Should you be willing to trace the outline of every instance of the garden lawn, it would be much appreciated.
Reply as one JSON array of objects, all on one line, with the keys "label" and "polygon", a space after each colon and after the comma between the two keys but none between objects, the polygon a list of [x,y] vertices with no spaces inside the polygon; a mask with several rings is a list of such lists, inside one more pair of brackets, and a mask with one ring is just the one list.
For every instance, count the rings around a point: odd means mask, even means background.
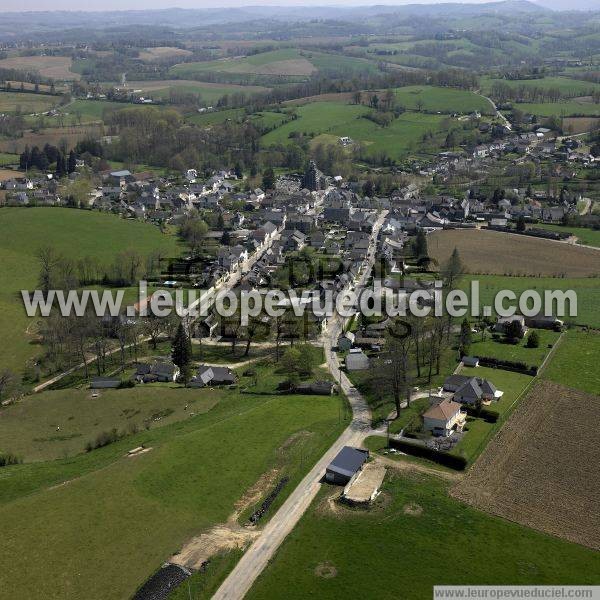
[{"label": "garden lawn", "polygon": [[[29,597],[118,600],[129,597],[154,571],[189,539],[231,515],[235,504],[260,476],[274,467],[279,467],[279,476],[287,475],[291,478],[272,510],[281,502],[348,423],[339,420],[339,397],[245,395],[227,391],[213,410],[181,422],[144,432],[101,449],[72,459],[3,468],[0,473],[0,535],[3,541],[3,551],[12,558],[0,574],[0,587],[6,597],[17,598]],[[142,444],[153,449],[147,453],[133,458],[125,457],[127,450]],[[197,389],[199,398],[206,392]]]},{"label": "garden lawn", "polygon": [[0,279],[3,283],[0,293],[0,330],[4,336],[0,348],[0,365],[18,372],[24,368],[26,362],[37,354],[39,350],[34,344],[35,322],[26,316],[20,293],[22,289],[33,290],[37,284],[39,268],[36,253],[41,246],[53,246],[58,252],[78,259],[93,254],[100,262],[108,265],[119,252],[133,248],[143,255],[160,248],[169,255],[178,257],[180,250],[175,236],[163,234],[153,225],[130,220],[124,220],[112,215],[89,211],[63,208],[0,208]]},{"label": "garden lawn", "polygon": [[597,584],[600,556],[593,551],[489,515],[462,504],[447,495],[447,483],[435,477],[418,473],[396,473],[390,468],[380,496],[370,510],[349,509],[339,505],[334,514],[326,499],[335,491],[326,485],[247,595],[248,600],[264,600],[284,597],[289,600],[313,597],[322,600],[345,598],[361,598],[431,600],[433,585],[454,585]]},{"label": "garden lawn", "polygon": [[543,373],[543,378],[548,379],[569,387],[578,389],[596,395],[600,395],[600,378],[598,374],[598,363],[600,359],[600,333],[593,331],[586,332],[584,331],[570,330],[564,337]]},{"label": "garden lawn", "polygon": [[467,421],[466,431],[462,439],[452,450],[452,454],[463,456],[471,463],[476,459],[522,398],[529,385],[534,381],[532,377],[518,373],[497,369],[482,367],[475,368],[464,368],[460,371],[460,375],[474,376],[487,379],[493,383],[497,389],[504,392],[500,400],[490,403],[489,410],[499,413],[500,417],[496,423],[489,423],[480,418],[468,416]]},{"label": "garden lawn", "polygon": [[503,338],[499,341],[495,341],[487,331],[486,333],[486,340],[481,342],[481,333],[473,334],[473,342],[470,349],[470,355],[478,357],[487,357],[513,361],[522,362],[530,366],[540,366],[550,349],[549,346],[555,344],[561,334],[557,332],[543,329],[535,330],[539,336],[540,343],[538,348],[528,348],[527,345],[529,337],[533,330],[529,330],[524,339],[520,340],[518,344],[513,345],[505,342]]}]

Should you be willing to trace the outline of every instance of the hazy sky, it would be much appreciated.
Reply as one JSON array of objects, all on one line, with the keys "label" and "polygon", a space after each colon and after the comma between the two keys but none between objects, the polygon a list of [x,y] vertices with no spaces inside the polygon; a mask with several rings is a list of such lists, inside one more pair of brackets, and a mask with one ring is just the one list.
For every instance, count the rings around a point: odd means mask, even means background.
[{"label": "hazy sky", "polygon": [[[178,8],[196,8],[257,5],[278,6],[316,5],[323,6],[342,5],[351,6],[388,4],[395,5],[418,3],[438,3],[438,0],[409,0],[405,1],[391,0],[374,0],[370,1],[360,0],[224,0],[218,2],[214,0],[26,0],[0,0],[0,12],[5,11],[50,11],[63,10],[88,11],[111,10],[137,10],[180,7]],[[457,2],[470,3],[483,3],[491,0],[453,0]]]}]

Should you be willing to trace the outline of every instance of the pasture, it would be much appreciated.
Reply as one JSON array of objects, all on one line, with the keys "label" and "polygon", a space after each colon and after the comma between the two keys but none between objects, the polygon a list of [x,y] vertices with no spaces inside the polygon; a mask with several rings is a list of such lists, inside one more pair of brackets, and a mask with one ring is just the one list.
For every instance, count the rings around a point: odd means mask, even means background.
[{"label": "pasture", "polygon": [[132,431],[134,426],[140,429],[162,426],[188,418],[190,414],[202,414],[211,409],[222,397],[222,392],[210,390],[185,389],[175,385],[162,384],[157,386],[141,385],[133,388],[101,390],[95,398],[90,389],[84,388],[47,391],[25,397],[17,403],[3,409],[0,421],[0,436],[3,450],[8,449],[26,462],[58,459],[81,454],[84,450],[86,443],[91,442],[100,434],[115,428],[120,431]]},{"label": "pasture", "polygon": [[555,584],[597,583],[594,573],[600,568],[600,556],[593,551],[476,510],[448,496],[449,483],[445,479],[420,472],[407,461],[399,461],[398,470],[390,465],[381,494],[370,509],[351,509],[335,502],[340,490],[326,485],[248,594],[248,600],[264,600],[285,597],[292,600],[311,597],[327,600],[342,598],[409,598],[413,600],[429,600],[432,596],[432,586],[440,584],[440,565],[443,565],[443,583],[448,585]]},{"label": "pasture", "polygon": [[457,248],[467,273],[551,277],[600,277],[600,256],[597,250],[568,244],[521,235],[491,231],[477,230],[447,230],[433,233],[429,237],[429,252],[441,265],[448,259],[455,248]]},{"label": "pasture", "polygon": [[44,77],[60,80],[76,80],[80,78],[80,75],[71,71],[72,61],[71,57],[55,56],[15,56],[0,60],[0,68],[7,69],[13,69],[31,72],[37,72]]},{"label": "pasture", "polygon": [[25,92],[12,92],[0,91],[0,113],[14,113],[27,114],[44,112],[57,105],[60,99],[55,96]]},{"label": "pasture", "polygon": [[536,290],[543,298],[545,290],[560,290],[564,291],[573,290],[577,295],[577,313],[574,317],[568,315],[562,320],[600,328],[600,306],[598,306],[597,298],[600,291],[600,280],[596,278],[574,278],[522,277],[479,275],[465,275],[459,286],[468,292],[472,281],[479,282],[480,306],[493,306],[493,298],[500,290],[512,290],[519,297],[525,290]]},{"label": "pasture", "polygon": [[599,456],[597,446],[592,440],[596,437],[596,421],[589,416],[600,411],[600,397],[591,395],[550,382],[539,382],[519,406],[475,465],[451,492],[453,496],[473,506],[509,520],[596,550],[600,550],[600,520],[596,506],[599,492],[597,470]]},{"label": "pasture", "polygon": [[600,334],[596,331],[582,331],[572,330],[566,334],[549,364],[542,374],[544,378],[600,397],[600,379],[598,375],[597,367],[600,354]]},{"label": "pasture", "polygon": [[580,100],[574,99],[569,101],[540,103],[520,103],[512,105],[525,113],[533,114],[542,117],[549,117],[553,116],[560,117],[591,116],[600,116],[600,105],[587,100]]},{"label": "pasture", "polygon": [[[0,574],[0,585],[6,595],[14,598],[31,596],[30,591],[49,599],[128,598],[156,569],[191,538],[223,522],[248,502],[247,493],[267,472],[291,478],[272,510],[282,501],[347,424],[340,416],[341,397],[248,395],[232,391],[214,392],[220,401],[207,412],[170,425],[152,429],[75,458],[3,468],[0,474],[0,530],[5,550],[12,559]],[[124,456],[128,450],[142,444],[153,450],[133,458]],[[206,390],[195,390],[201,404]],[[260,489],[261,499],[269,490]]]},{"label": "pasture", "polygon": [[159,248],[170,255],[179,255],[178,241],[172,236],[163,234],[155,227],[145,223],[123,220],[113,215],[81,210],[61,208],[4,208],[0,209],[0,278],[4,284],[0,290],[0,329],[3,333],[3,342],[0,348],[0,364],[18,372],[22,370],[26,362],[37,354],[39,350],[35,343],[35,322],[26,316],[20,294],[21,289],[35,289],[38,273],[36,253],[41,246],[51,245],[60,253],[71,254],[76,244],[78,259],[92,254],[102,263],[108,263],[117,253],[133,247],[143,255]]},{"label": "pasture", "polygon": [[600,230],[595,230],[590,228],[545,224],[534,225],[537,228],[545,229],[550,231],[563,232],[569,232],[577,237],[577,243],[583,245],[592,246],[600,248]]},{"label": "pasture", "polygon": [[131,104],[125,103],[97,100],[78,99],[61,109],[62,113],[70,116],[83,123],[98,122],[102,121],[105,113],[133,106]]},{"label": "pasture", "polygon": [[370,109],[365,106],[336,102],[314,102],[296,108],[298,118],[288,122],[264,135],[262,139],[264,146],[289,143],[290,137],[299,134],[312,136],[315,142],[331,143],[336,138],[347,136],[356,142],[364,144],[367,154],[384,153],[395,159],[402,158],[409,150],[418,151],[423,134],[438,131],[444,118],[439,115],[433,115],[410,112],[403,113],[387,127],[383,127],[364,117],[370,113]]},{"label": "pasture", "polygon": [[0,167],[12,166],[13,165],[18,165],[19,161],[19,157],[17,154],[5,153],[0,153]]},{"label": "pasture", "polygon": [[472,113],[477,111],[483,114],[493,114],[493,108],[489,101],[481,96],[472,92],[446,87],[424,86],[409,86],[394,89],[397,104],[409,110],[423,110],[429,112],[454,113]]},{"label": "pasture", "polygon": [[509,86],[511,88],[537,88],[545,90],[557,89],[565,96],[571,97],[576,96],[584,96],[596,90],[600,90],[600,84],[574,79],[567,77],[558,76],[554,77],[545,77],[537,79],[519,79],[515,80],[505,79],[495,79],[485,77],[481,79],[482,88],[484,92],[489,93],[494,84],[501,84]]}]

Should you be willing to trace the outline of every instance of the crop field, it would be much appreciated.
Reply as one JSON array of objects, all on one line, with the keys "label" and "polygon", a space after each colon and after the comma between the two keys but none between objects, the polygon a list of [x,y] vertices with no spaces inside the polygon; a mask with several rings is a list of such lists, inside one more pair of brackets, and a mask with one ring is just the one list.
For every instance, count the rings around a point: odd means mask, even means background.
[{"label": "crop field", "polygon": [[595,574],[600,567],[600,557],[596,552],[476,510],[448,496],[449,482],[442,476],[434,476],[420,472],[403,460],[397,470],[390,466],[380,495],[371,509],[352,509],[334,502],[340,491],[326,485],[294,530],[289,536],[247,596],[248,600],[269,600],[284,597],[291,600],[313,597],[322,600],[345,598],[409,598],[413,600],[431,600],[433,586],[442,583],[450,585],[502,585],[598,583]]},{"label": "crop field", "polygon": [[176,75],[184,77],[189,74],[196,74],[206,72],[264,75],[280,75],[307,76],[318,69],[295,49],[282,49],[256,54],[241,58],[223,59],[213,61],[184,63],[171,67],[170,72]]},{"label": "crop field", "polygon": [[0,279],[3,283],[0,293],[0,330],[4,336],[0,348],[0,365],[20,372],[27,360],[36,355],[35,336],[30,328],[34,324],[25,314],[20,294],[21,289],[34,289],[37,281],[38,269],[36,255],[38,248],[44,245],[52,245],[58,252],[71,254],[75,243],[77,244],[77,258],[94,255],[102,262],[108,262],[118,253],[134,246],[139,253],[147,254],[158,247],[173,255],[179,255],[178,243],[174,237],[160,233],[159,229],[145,223],[124,221],[115,216],[88,211],[62,208],[0,208]]},{"label": "crop field", "polygon": [[396,101],[406,109],[416,110],[420,108],[426,111],[446,113],[471,113],[477,111],[483,114],[493,114],[493,108],[488,100],[472,92],[451,88],[427,86],[410,86],[395,89]]},{"label": "crop field", "polygon": [[147,48],[139,53],[139,58],[144,61],[151,62],[158,61],[162,59],[166,59],[175,58],[183,56],[188,56],[192,54],[191,50],[181,49],[183,48],[163,46],[165,47],[155,47]]},{"label": "crop field", "polygon": [[448,230],[434,233],[429,237],[429,249],[432,256],[441,264],[448,259],[455,247],[457,248],[467,272],[477,274],[520,275],[547,277],[596,277],[600,275],[600,255],[597,250],[536,238],[492,231],[472,230]]},{"label": "crop field", "polygon": [[600,456],[595,440],[597,422],[589,416],[600,411],[600,398],[556,383],[540,382],[533,389],[493,440],[479,460],[452,492],[453,496],[481,509],[504,518],[600,551],[600,519],[596,507],[600,489],[598,485],[597,467]]},{"label": "crop field", "polygon": [[24,175],[24,172],[12,170],[13,169],[9,169],[1,168],[0,166],[0,182],[15,178],[15,177],[19,177]]},{"label": "crop field", "polygon": [[562,341],[551,361],[543,373],[544,378],[593,394],[600,396],[600,380],[597,366],[600,355],[600,334],[593,330],[588,332],[573,330],[568,332]]},{"label": "crop field", "polygon": [[562,124],[563,132],[571,134],[577,134],[592,131],[600,124],[600,117],[567,117],[563,119]]},{"label": "crop field", "polygon": [[72,61],[71,57],[53,56],[25,56],[21,57],[11,57],[0,60],[0,68],[22,70],[32,72],[37,72],[44,77],[62,80],[75,80],[81,78],[78,74],[71,71]]},{"label": "crop field", "polygon": [[410,112],[403,113],[387,127],[382,127],[370,120],[363,117],[371,112],[367,107],[339,102],[316,102],[297,107],[298,118],[264,135],[262,139],[265,146],[272,144],[285,144],[290,138],[290,133],[299,133],[315,136],[314,141],[327,143],[336,142],[336,138],[347,136],[356,141],[364,144],[368,153],[384,152],[393,158],[400,158],[410,150],[418,150],[423,134],[429,132],[437,133],[444,118],[440,115],[433,115]]},{"label": "crop field", "polygon": [[228,94],[243,93],[247,94],[258,93],[268,91],[269,88],[258,86],[246,86],[231,84],[225,84],[206,82],[200,82],[192,80],[154,80],[150,81],[138,81],[128,82],[127,87],[134,90],[139,90],[150,95],[154,98],[168,98],[171,90],[201,95],[202,100],[209,102],[214,102],[223,96]]},{"label": "crop field", "polygon": [[67,148],[72,149],[79,141],[89,137],[102,135],[101,129],[97,126],[92,125],[74,126],[63,127],[49,127],[38,133],[26,132],[22,137],[15,139],[6,139],[0,141],[0,152],[17,154],[23,152],[26,146],[32,147],[37,145],[41,149],[46,143],[58,146],[63,140],[66,141]]},{"label": "crop field", "polygon": [[[240,509],[253,508],[257,495],[248,497],[248,491],[266,474],[276,477],[287,475],[291,479],[271,510],[275,510],[346,425],[340,417],[341,397],[249,395],[226,389],[213,392],[219,402],[208,411],[179,422],[149,430],[74,458],[2,468],[0,475],[0,530],[4,550],[12,559],[0,574],[0,586],[7,598],[42,596],[50,600],[62,598],[119,600],[132,597],[136,589],[164,562],[193,537],[227,520]],[[133,458],[125,456],[128,450],[143,444],[152,450]],[[195,390],[200,406],[207,390]],[[259,498],[263,498],[268,489],[260,488]]]},{"label": "crop field", "polygon": [[0,113],[14,113],[18,111],[22,114],[26,114],[44,112],[48,110],[59,103],[59,98],[55,96],[23,92],[12,92],[0,91]]},{"label": "crop field", "polygon": [[522,277],[480,275],[472,276],[466,275],[459,286],[468,292],[473,281],[479,282],[480,306],[493,306],[493,301],[495,294],[502,290],[512,290],[518,296],[526,290],[536,290],[543,298],[544,290],[561,290],[565,291],[572,290],[577,293],[577,316],[566,316],[564,320],[570,322],[600,328],[600,307],[596,299],[600,293],[600,280],[596,278],[574,278]]}]

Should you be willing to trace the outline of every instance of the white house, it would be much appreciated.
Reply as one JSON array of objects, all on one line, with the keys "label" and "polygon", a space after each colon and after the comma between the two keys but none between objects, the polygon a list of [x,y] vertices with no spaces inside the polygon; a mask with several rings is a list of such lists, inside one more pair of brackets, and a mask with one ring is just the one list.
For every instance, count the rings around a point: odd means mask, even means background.
[{"label": "white house", "polygon": [[444,398],[439,404],[432,407],[423,414],[423,431],[430,431],[433,435],[447,437],[453,430],[462,431],[466,420],[466,416],[462,409],[461,404]]}]

